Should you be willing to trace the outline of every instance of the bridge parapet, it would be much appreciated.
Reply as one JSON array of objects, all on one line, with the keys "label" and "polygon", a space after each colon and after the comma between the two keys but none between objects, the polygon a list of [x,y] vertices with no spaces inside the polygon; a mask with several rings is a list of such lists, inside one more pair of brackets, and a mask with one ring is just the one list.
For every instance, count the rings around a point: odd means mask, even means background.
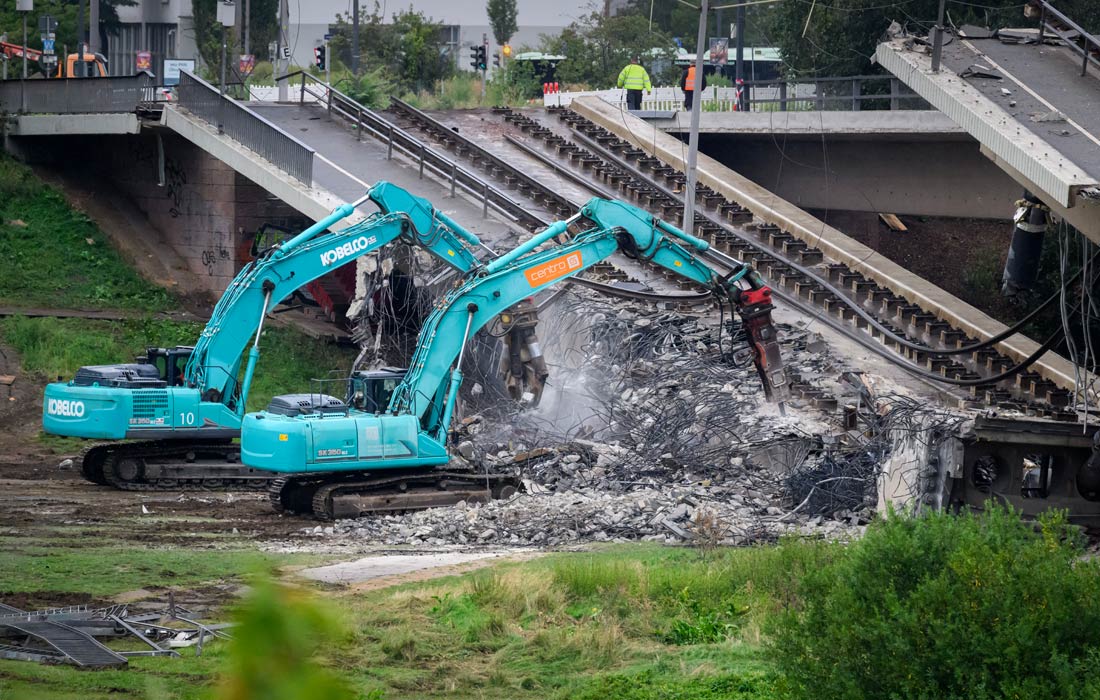
[{"label": "bridge parapet", "polygon": [[16,80],[0,81],[0,111],[23,114],[78,114],[133,113],[144,103],[151,103],[157,100],[155,77],[146,72],[131,76],[88,79],[80,78],[37,80]]},{"label": "bridge parapet", "polygon": [[307,187],[312,186],[314,150],[239,102],[219,93],[218,89],[191,73],[181,72],[179,85],[177,91],[179,96],[177,104],[204,121],[216,126],[218,130],[254,152]]}]

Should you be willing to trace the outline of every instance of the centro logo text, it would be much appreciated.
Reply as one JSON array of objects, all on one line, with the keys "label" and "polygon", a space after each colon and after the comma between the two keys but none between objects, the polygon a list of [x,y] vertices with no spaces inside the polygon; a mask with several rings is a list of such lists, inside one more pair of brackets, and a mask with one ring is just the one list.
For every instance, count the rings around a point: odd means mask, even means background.
[{"label": "centro logo text", "polygon": [[51,415],[55,415],[79,418],[85,416],[85,404],[81,401],[75,400],[49,399],[47,403],[47,412]]},{"label": "centro logo text", "polygon": [[530,286],[534,288],[569,274],[582,267],[582,258],[580,250],[551,260],[525,272],[526,278]]},{"label": "centro logo text", "polygon": [[338,261],[363,251],[376,242],[376,236],[367,237],[361,236],[357,238],[320,254],[322,265],[327,267]]}]

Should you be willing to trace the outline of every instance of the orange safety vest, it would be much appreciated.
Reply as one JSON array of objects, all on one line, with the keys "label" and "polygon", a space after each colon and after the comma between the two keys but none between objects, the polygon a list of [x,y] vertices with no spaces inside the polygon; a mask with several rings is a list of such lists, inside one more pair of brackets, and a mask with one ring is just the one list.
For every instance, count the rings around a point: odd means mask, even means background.
[{"label": "orange safety vest", "polygon": [[687,72],[686,81],[684,89],[686,91],[693,91],[695,82],[695,65],[690,65]]}]

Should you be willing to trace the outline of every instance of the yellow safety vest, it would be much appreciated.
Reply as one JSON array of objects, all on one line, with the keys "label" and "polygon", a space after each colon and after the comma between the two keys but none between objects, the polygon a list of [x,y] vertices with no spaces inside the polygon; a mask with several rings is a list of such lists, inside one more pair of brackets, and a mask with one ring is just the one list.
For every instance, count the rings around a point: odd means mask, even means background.
[{"label": "yellow safety vest", "polygon": [[651,90],[652,88],[650,77],[646,70],[639,64],[629,64],[623,68],[618,77],[617,86],[629,90]]}]

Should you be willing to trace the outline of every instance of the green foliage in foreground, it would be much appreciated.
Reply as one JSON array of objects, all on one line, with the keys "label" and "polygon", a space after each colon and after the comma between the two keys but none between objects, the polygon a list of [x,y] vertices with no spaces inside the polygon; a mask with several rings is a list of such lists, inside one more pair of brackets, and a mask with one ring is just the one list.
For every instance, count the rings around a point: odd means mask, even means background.
[{"label": "green foliage in foreground", "polygon": [[145,281],[125,263],[106,237],[87,216],[70,207],[59,192],[36,177],[30,169],[0,152],[0,259],[6,264],[0,279],[0,304],[20,307],[137,309],[157,312],[175,306],[169,293]]},{"label": "green foliage in foreground", "polygon": [[1100,698],[1100,566],[1084,558],[1081,539],[1060,515],[1043,519],[1040,531],[1008,510],[994,508],[981,515],[932,514],[914,519],[895,515],[870,527],[864,539],[845,550],[834,562],[804,577],[797,589],[798,604],[778,619],[771,647],[795,697],[819,700],[858,698],[922,699],[927,698]]},{"label": "green foliage in foreground", "polygon": [[[0,339],[13,347],[20,356],[24,370],[37,373],[51,380],[61,377],[68,381],[80,366],[131,361],[148,346],[194,345],[203,327],[197,323],[144,319],[115,322],[69,319],[31,318],[14,316],[0,320]],[[266,406],[273,395],[308,389],[310,379],[323,377],[328,370],[348,371],[355,354],[352,349],[313,339],[295,330],[286,328],[267,328],[261,340],[261,356],[249,399],[249,410],[258,410]]]},{"label": "green foliage in foreground", "polygon": [[325,649],[339,641],[341,625],[330,609],[301,591],[264,582],[255,586],[236,617],[238,622],[230,648],[228,668],[218,696],[223,700],[334,700],[356,697],[340,674],[318,663],[316,659],[325,657]]}]

